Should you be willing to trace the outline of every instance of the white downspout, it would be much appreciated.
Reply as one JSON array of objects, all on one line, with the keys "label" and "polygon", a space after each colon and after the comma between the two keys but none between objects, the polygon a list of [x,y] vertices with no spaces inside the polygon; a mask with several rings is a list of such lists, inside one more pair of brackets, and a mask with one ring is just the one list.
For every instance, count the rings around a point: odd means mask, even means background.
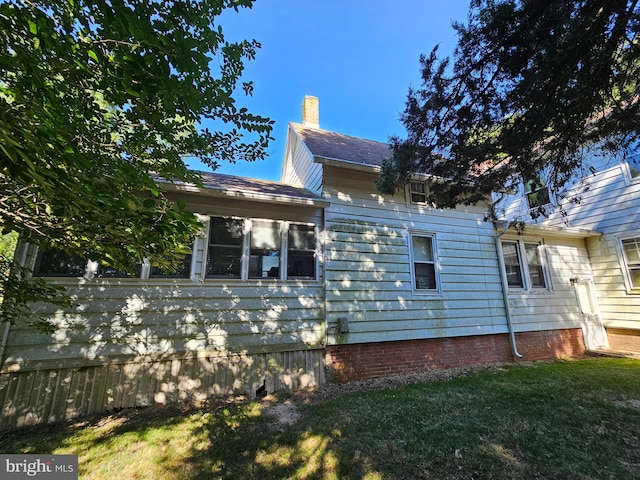
[{"label": "white downspout", "polygon": [[497,232],[499,228],[503,228],[503,232],[496,233],[495,240],[495,244],[498,257],[498,261],[502,287],[503,300],[512,351],[515,357],[522,358],[522,354],[518,352],[512,321],[508,297],[508,286],[507,277],[500,238],[503,235],[508,231],[509,226],[508,222],[494,221],[494,226]]}]

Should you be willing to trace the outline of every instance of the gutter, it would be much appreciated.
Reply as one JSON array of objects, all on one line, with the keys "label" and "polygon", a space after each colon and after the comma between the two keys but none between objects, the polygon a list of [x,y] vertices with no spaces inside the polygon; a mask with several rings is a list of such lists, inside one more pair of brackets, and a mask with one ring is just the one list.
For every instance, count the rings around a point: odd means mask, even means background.
[{"label": "gutter", "polygon": [[[500,238],[509,230],[509,223],[505,221],[494,221],[494,226],[496,230],[495,243],[498,259],[502,289],[505,312],[511,347],[514,356],[518,358],[524,357],[518,352],[512,320],[508,298],[508,286],[507,277]],[[503,228],[503,230],[498,233],[498,228]]]}]

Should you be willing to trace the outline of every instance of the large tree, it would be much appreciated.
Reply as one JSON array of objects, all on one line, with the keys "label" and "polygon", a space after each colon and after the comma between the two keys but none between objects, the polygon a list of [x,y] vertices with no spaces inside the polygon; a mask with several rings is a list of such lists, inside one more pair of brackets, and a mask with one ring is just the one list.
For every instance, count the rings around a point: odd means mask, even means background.
[{"label": "large tree", "polygon": [[413,172],[431,176],[430,200],[442,208],[474,202],[494,192],[510,190],[520,182],[535,181],[543,171],[556,193],[584,166],[585,152],[595,147],[617,153],[624,152],[637,143],[640,126],[639,98],[640,58],[640,9],[637,1],[565,0],[472,0],[466,24],[453,24],[459,41],[452,58],[438,59],[436,46],[429,56],[421,56],[422,86],[409,90],[406,108],[401,117],[407,131],[406,138],[392,137],[393,158],[383,162],[383,172],[377,188],[384,193],[390,193],[405,183]]},{"label": "large tree", "polygon": [[[218,21],[221,13],[229,8],[251,7],[254,0],[0,0],[0,228],[3,232],[16,231],[31,243],[97,259],[116,268],[126,269],[148,257],[153,264],[167,267],[178,260],[200,226],[193,214],[184,209],[184,202],[167,200],[157,179],[199,182],[198,176],[186,169],[185,157],[197,158],[214,169],[220,161],[255,160],[264,158],[273,122],[237,106],[236,99],[245,61],[253,58],[260,44],[254,40],[227,42]],[[241,86],[246,96],[252,94],[253,84],[244,81]],[[17,286],[2,284],[1,296]]]}]

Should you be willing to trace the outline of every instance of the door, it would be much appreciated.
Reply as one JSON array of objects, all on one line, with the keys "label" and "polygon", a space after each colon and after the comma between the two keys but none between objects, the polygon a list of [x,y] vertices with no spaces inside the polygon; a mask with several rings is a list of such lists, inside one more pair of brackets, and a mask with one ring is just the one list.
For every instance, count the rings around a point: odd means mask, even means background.
[{"label": "door", "polygon": [[583,332],[585,346],[587,350],[605,349],[608,348],[608,341],[606,332],[601,322],[596,294],[594,285],[592,279],[581,279],[577,278],[572,280],[581,314],[581,324]]}]

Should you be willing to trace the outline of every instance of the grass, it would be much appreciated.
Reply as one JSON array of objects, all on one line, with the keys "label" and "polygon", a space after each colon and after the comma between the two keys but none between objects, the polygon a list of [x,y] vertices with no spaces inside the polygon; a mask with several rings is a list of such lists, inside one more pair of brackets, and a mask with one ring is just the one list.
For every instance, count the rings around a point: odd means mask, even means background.
[{"label": "grass", "polygon": [[297,404],[302,416],[293,426],[276,428],[260,402],[243,402],[181,413],[176,409],[129,411],[81,423],[30,428],[0,434],[0,453],[78,453],[81,479],[255,479],[282,478],[305,479],[391,479],[412,478],[439,479],[631,479],[640,477],[640,361],[627,359],[593,358],[576,361],[504,366],[449,380],[337,396],[324,401]]}]

